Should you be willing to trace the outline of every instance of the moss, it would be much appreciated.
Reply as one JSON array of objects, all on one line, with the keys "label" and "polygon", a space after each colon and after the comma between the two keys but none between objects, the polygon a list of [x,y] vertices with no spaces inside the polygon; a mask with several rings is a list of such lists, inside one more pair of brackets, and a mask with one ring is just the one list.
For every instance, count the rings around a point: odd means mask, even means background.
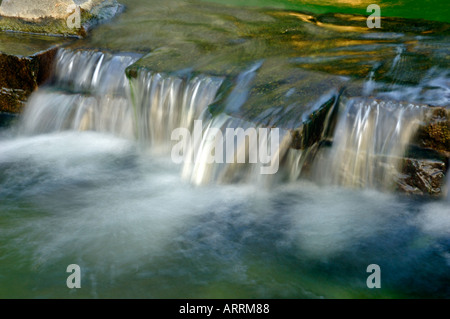
[{"label": "moss", "polygon": [[423,147],[429,148],[446,153],[447,155],[450,154],[450,116],[449,111],[443,108],[435,108],[425,121],[426,123],[419,131],[419,138],[420,142]]},{"label": "moss", "polygon": [[432,145],[439,150],[448,151],[450,150],[450,121],[445,122],[433,123],[428,126],[426,131],[429,137],[429,141],[432,141]]},{"label": "moss", "polygon": [[75,29],[69,29],[65,21],[49,18],[45,18],[33,21],[29,21],[17,18],[7,17],[0,17],[0,31],[11,31],[33,33],[40,33],[52,35],[75,36],[79,36],[79,30]]}]

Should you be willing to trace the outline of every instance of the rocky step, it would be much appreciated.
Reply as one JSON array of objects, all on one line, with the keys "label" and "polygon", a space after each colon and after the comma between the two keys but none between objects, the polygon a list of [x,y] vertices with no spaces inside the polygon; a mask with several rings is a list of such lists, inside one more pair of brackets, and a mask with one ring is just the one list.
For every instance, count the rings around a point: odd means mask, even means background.
[{"label": "rocky step", "polygon": [[48,79],[52,75],[53,62],[59,46],[66,41],[60,38],[33,35],[10,33],[0,33],[0,112],[18,113],[22,112],[29,95]]}]

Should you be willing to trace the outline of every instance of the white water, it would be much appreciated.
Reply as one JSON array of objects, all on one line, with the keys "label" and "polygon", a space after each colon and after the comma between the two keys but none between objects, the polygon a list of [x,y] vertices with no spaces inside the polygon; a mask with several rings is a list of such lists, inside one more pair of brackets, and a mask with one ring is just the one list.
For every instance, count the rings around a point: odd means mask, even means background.
[{"label": "white water", "polygon": [[[391,297],[401,292],[430,296],[448,296],[448,242],[449,206],[446,202],[424,203],[402,200],[392,194],[383,194],[373,190],[355,190],[318,185],[296,180],[312,150],[288,151],[288,136],[276,151],[280,159],[288,152],[287,166],[293,180],[289,183],[273,182],[270,189],[263,188],[258,166],[227,164],[173,165],[168,151],[155,152],[154,148],[170,145],[170,128],[180,125],[191,127],[194,118],[204,120],[202,145],[216,138],[212,128],[247,127],[251,124],[225,116],[209,118],[203,110],[214,97],[221,79],[197,78],[186,80],[143,72],[133,84],[138,98],[133,105],[125,87],[121,94],[97,94],[91,81],[74,81],[72,89],[66,80],[32,95],[20,126],[28,134],[0,137],[0,263],[0,296],[44,298],[60,297],[239,298],[302,298],[371,296],[365,285],[367,264],[379,263],[383,270],[383,285],[390,288],[383,296]],[[325,174],[342,184],[364,186],[373,184],[372,174],[387,174],[389,167],[379,167],[375,158],[401,153],[422,113],[414,107],[399,108],[394,105],[361,105],[361,112],[355,109],[355,103],[347,103],[342,111],[332,150],[336,155]],[[68,292],[65,285],[67,264],[78,263],[83,271],[82,290]],[[99,57],[85,68],[103,73]],[[349,181],[336,172],[342,166],[353,174]],[[230,183],[226,185],[211,184],[206,187],[192,187],[210,181]],[[244,143],[237,145],[237,153],[248,150]],[[145,117],[135,117],[135,106]],[[68,64],[73,63],[68,55],[63,55]]]},{"label": "white water", "polygon": [[[0,240],[2,251],[0,279],[5,287],[14,286],[14,292],[0,290],[0,295],[39,297],[69,296],[74,297],[196,297],[201,298],[214,296],[269,297],[277,296],[310,298],[352,296],[352,292],[365,293],[365,266],[379,262],[384,272],[384,283],[405,291],[417,289],[431,294],[445,276],[447,256],[445,241],[448,236],[447,206],[437,203],[426,205],[403,202],[394,196],[373,191],[356,191],[326,187],[299,181],[278,186],[269,190],[253,184],[210,185],[206,187],[194,187],[180,178],[178,168],[167,158],[146,153],[133,141],[95,132],[75,132],[71,131],[0,140],[0,166],[2,173],[0,190],[2,218]],[[78,263],[83,269],[82,290],[69,294],[65,285],[65,269],[69,263]],[[409,281],[393,281],[389,274],[401,272]],[[345,280],[348,290],[338,289],[340,280]],[[326,280],[321,276],[330,269],[334,275]],[[414,272],[418,263],[429,266]]]},{"label": "white water", "polygon": [[[196,159],[195,163],[187,162],[182,167],[182,177],[198,185],[213,182],[246,182],[260,180],[261,163],[226,163],[225,157],[220,163],[208,163],[207,159],[211,151],[210,142],[215,140],[218,131],[225,133],[226,128],[250,128],[253,124],[229,116],[221,115],[214,118],[210,116],[207,107],[214,101],[216,94],[222,83],[223,78],[200,76],[188,79],[140,70],[136,78],[129,80],[124,76],[126,67],[137,59],[132,56],[112,56],[105,53],[84,51],[78,52],[60,50],[56,64],[54,85],[50,88],[41,90],[31,97],[21,122],[21,132],[31,135],[69,130],[111,133],[120,137],[138,141],[146,148],[150,148],[153,154],[168,155],[175,143],[171,138],[172,132],[177,128],[185,128],[193,132],[194,119],[204,121],[201,133],[187,152],[189,156],[194,153]],[[280,148],[267,152],[274,167],[273,171],[277,172],[279,163],[290,146],[290,137],[287,131],[280,130]],[[236,140],[236,154],[245,153],[247,158],[250,152],[258,153],[255,145],[248,144],[245,140]],[[230,95],[231,100],[242,99],[242,94],[239,90]],[[270,139],[262,141],[263,136],[257,136],[260,145],[272,145]],[[69,88],[71,92],[54,90],[61,87]],[[250,81],[245,71],[242,81]],[[225,147],[227,143],[226,137],[221,144]]]},{"label": "white water", "polygon": [[81,50],[74,51],[66,49],[63,49],[58,51],[54,73],[54,86],[64,86],[68,87],[74,92],[88,92],[100,96],[107,94],[125,96],[129,94],[129,83],[124,71],[126,67],[137,61],[140,55],[132,53],[112,54],[97,51]]},{"label": "white water", "polygon": [[400,171],[399,163],[405,152],[409,142],[417,131],[419,125],[424,118],[424,109],[420,106],[414,104],[361,99],[352,99],[341,102],[339,118],[335,132],[331,149],[325,149],[315,164],[314,175],[317,180],[327,183],[363,188],[367,187],[388,188],[393,184],[393,176]]},{"label": "white water", "polygon": [[[185,128],[193,132],[194,120],[202,120],[203,129],[188,151],[188,158],[194,157],[197,162],[187,161],[180,168],[183,178],[198,185],[214,182],[225,183],[250,182],[274,184],[280,179],[260,175],[261,163],[253,164],[226,163],[225,157],[221,163],[209,163],[205,160],[211,155],[211,144],[217,139],[217,132],[225,133],[226,128],[250,128],[253,124],[223,114],[212,118],[207,108],[215,99],[224,78],[206,76],[184,77],[155,73],[142,69],[129,81],[125,75],[125,69],[139,57],[134,55],[113,55],[101,52],[60,50],[55,68],[55,76],[52,86],[38,91],[30,99],[21,121],[21,131],[30,135],[69,130],[111,133],[119,137],[136,140],[155,154],[168,156],[176,142],[170,138],[175,128]],[[280,131],[280,146],[272,156],[289,175],[289,180],[296,180],[300,176],[304,166],[313,163],[312,180],[325,184],[335,184],[361,188],[370,187],[389,189],[393,182],[392,177],[400,171],[399,163],[423,116],[423,108],[414,104],[358,98],[354,99],[341,99],[340,109],[331,149],[322,148],[315,159],[318,144],[306,150],[289,150],[291,141],[288,131]],[[226,104],[229,109],[231,103],[242,105],[245,98],[242,93],[261,64],[257,64],[239,76],[237,88],[231,92]],[[420,86],[415,88],[416,92],[429,84],[440,90],[445,89],[446,74],[431,70]],[[254,145],[250,145],[244,140],[237,141],[236,154],[254,152]],[[393,64],[393,69],[399,63],[403,51],[399,49]],[[370,83],[371,92],[378,87],[371,77],[366,83]],[[325,124],[326,128],[330,122],[330,113]],[[225,137],[222,142],[224,148],[227,142]]]},{"label": "white water", "polygon": [[[234,129],[239,128],[243,130],[252,129],[254,125],[249,122],[223,114],[212,118],[204,117],[203,137],[195,139],[187,153],[187,158],[196,158],[191,161],[185,161],[182,172],[182,176],[198,186],[213,181],[227,183],[247,182],[273,184],[276,179],[273,175],[278,173],[280,163],[291,144],[291,136],[286,130],[279,130],[276,141],[272,140],[273,135],[270,131],[262,135],[256,127],[254,136],[250,134],[241,140],[234,135],[230,136],[225,133],[227,129]],[[211,157],[212,150],[217,151],[217,146],[222,153],[218,161],[211,163],[207,159]],[[266,160],[261,161],[262,147],[267,147]],[[244,163],[239,163],[238,158],[244,158]],[[232,144],[231,151],[226,149]],[[250,154],[255,155],[252,161]],[[263,170],[267,171],[267,174],[262,174]]]},{"label": "white water", "polygon": [[129,82],[125,75],[125,69],[139,58],[135,55],[114,55],[92,51],[81,51],[59,50],[55,65],[54,78],[51,87],[41,89],[31,96],[22,117],[20,127],[21,132],[28,135],[70,130],[84,131],[89,130],[115,134],[122,137],[134,138],[133,112],[130,102],[130,95]]},{"label": "white water", "polygon": [[194,120],[200,119],[207,106],[213,101],[218,90],[222,82],[221,78],[199,76],[192,79],[186,80],[177,77],[140,70],[136,79],[131,80],[134,94],[133,98],[136,110],[138,136],[139,140],[153,147],[163,148],[167,152],[171,147],[171,135],[173,130],[180,127],[192,130]]}]

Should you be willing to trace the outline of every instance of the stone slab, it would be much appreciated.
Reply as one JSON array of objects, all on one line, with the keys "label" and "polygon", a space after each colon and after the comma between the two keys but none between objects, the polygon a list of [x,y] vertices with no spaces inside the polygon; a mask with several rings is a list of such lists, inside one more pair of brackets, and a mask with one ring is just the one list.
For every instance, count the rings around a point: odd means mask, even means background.
[{"label": "stone slab", "polygon": [[[85,36],[89,30],[95,25],[111,18],[124,8],[115,0],[46,0],[42,1],[28,0],[3,0],[0,6],[0,31],[15,31],[33,33],[40,33],[56,35],[77,36]],[[79,24],[74,22],[79,21]]]},{"label": "stone slab", "polygon": [[22,111],[28,97],[37,87],[45,82],[50,77],[54,58],[58,47],[65,42],[61,38],[32,35],[9,33],[0,33],[0,112],[19,113]]}]

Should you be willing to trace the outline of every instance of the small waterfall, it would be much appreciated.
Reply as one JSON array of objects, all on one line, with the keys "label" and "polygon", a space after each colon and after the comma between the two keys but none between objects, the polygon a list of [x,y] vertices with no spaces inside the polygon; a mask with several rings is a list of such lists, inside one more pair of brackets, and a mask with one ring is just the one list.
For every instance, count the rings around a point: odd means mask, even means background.
[{"label": "small waterfall", "polygon": [[309,167],[313,163],[317,153],[319,149],[319,145],[320,144],[316,143],[311,146],[305,149],[296,149],[290,148],[286,154],[285,163],[285,168],[286,166],[289,181],[294,181],[299,179],[303,174],[306,170],[309,174]]},{"label": "small waterfall", "polygon": [[[261,168],[269,170],[271,164],[277,165],[290,145],[290,135],[285,131],[279,132],[278,141],[270,140],[276,134],[271,134],[263,128],[255,127],[252,123],[223,114],[212,117],[209,111],[208,107],[214,100],[223,81],[221,77],[198,76],[188,79],[140,70],[136,78],[131,80],[134,102],[138,120],[138,139],[146,145],[150,145],[153,151],[168,154],[173,147],[177,144],[175,130],[185,129],[188,141],[181,141],[183,146],[180,163],[182,163],[182,176],[186,179],[197,185],[213,182],[220,182],[227,183],[253,180],[261,175]],[[228,136],[226,131],[236,133],[235,129],[241,130],[236,135]],[[249,154],[257,154],[257,158],[250,158]],[[265,155],[263,147],[269,147]],[[272,167],[274,171],[279,167]],[[257,161],[265,157],[262,161]]]},{"label": "small waterfall", "polygon": [[[339,107],[340,112],[334,135],[334,141],[331,148],[322,147],[316,144],[305,150],[290,150],[292,139],[290,132],[281,129],[276,132],[224,113],[212,117],[208,107],[215,101],[217,93],[223,82],[224,78],[202,75],[180,77],[139,69],[136,76],[130,79],[126,77],[125,69],[137,60],[140,56],[123,54],[114,55],[95,51],[59,50],[53,80],[50,86],[42,88],[31,96],[20,124],[21,131],[26,134],[38,134],[66,130],[89,130],[109,133],[136,140],[158,154],[171,155],[175,145],[184,145],[174,139],[174,130],[185,129],[189,134],[189,141],[183,150],[182,176],[196,185],[211,182],[258,182],[272,180],[267,171],[277,171],[281,163],[288,172],[290,181],[298,179],[306,165],[312,178],[321,181],[356,187],[388,187],[410,140],[423,117],[422,108],[412,104],[382,101],[359,98],[341,101]],[[326,122],[326,128],[330,119],[328,115]],[[245,71],[241,77],[247,77]],[[258,64],[251,71],[258,69]],[[329,139],[324,135],[322,140]]]},{"label": "small waterfall", "polygon": [[193,159],[182,162],[182,176],[196,185],[211,182],[238,182],[259,181],[263,175],[270,175],[278,171],[279,165],[291,143],[291,135],[286,131],[255,127],[252,123],[223,114],[213,117],[210,113],[208,107],[215,99],[224,78],[200,75],[189,77],[181,77],[153,72],[143,69],[138,70],[136,77],[129,80],[125,75],[125,69],[137,60],[138,56],[116,55],[93,51],[82,51],[60,50],[57,57],[53,80],[50,86],[42,88],[31,96],[20,125],[22,132],[26,134],[38,134],[68,130],[89,130],[110,133],[130,139],[136,139],[145,147],[158,154],[170,155],[176,143],[173,132],[178,129],[185,129],[192,135],[191,144],[186,145],[184,157]]},{"label": "small waterfall", "polygon": [[39,90],[32,95],[29,100],[21,121],[20,129],[25,134],[36,134],[67,130],[90,130],[111,133],[124,137],[132,138],[134,134],[132,109],[130,102],[129,82],[125,74],[125,69],[138,59],[138,55],[115,55],[93,51],[76,51],[61,49],[58,53],[56,60],[53,80],[50,86]]},{"label": "small waterfall", "polygon": [[96,51],[87,51],[83,50],[77,51],[63,49],[58,51],[54,74],[54,86],[62,86],[70,89],[74,92],[88,92],[100,96],[106,94],[125,96],[129,93],[129,83],[124,70],[130,65],[137,61],[140,55],[134,54],[112,54]]},{"label": "small waterfall", "polygon": [[424,118],[424,108],[413,104],[370,100],[356,98],[341,102],[339,119],[334,135],[334,139],[332,147],[328,149],[324,148],[316,160],[313,171],[314,178],[322,182],[331,183],[353,187],[365,187],[388,188],[392,185],[394,173],[399,171],[399,160],[404,155],[409,142],[416,132],[420,123]]},{"label": "small waterfall", "polygon": [[166,149],[171,146],[171,135],[173,130],[177,128],[183,128],[192,129],[195,119],[200,119],[202,114],[213,101],[220,86],[221,86],[223,79],[216,77],[198,76],[187,80],[172,76],[140,70],[136,78],[131,80],[131,84],[133,92],[133,101],[137,119],[137,132],[139,140],[154,147],[161,147]]},{"label": "small waterfall", "polygon": [[96,97],[78,94],[58,93],[46,90],[42,91],[32,96],[28,102],[26,112],[25,110],[21,125],[22,132],[26,134],[36,134],[47,133],[56,131],[73,130],[85,131],[89,130],[115,134],[123,137],[132,138],[134,134],[132,112],[128,100],[123,97],[117,97],[105,96],[100,98]]},{"label": "small waterfall", "polygon": [[273,174],[277,173],[281,162],[292,143],[291,136],[288,131],[279,129],[271,129],[260,127],[255,127],[254,124],[225,114],[221,114],[213,118],[204,117],[202,121],[203,126],[198,128],[194,127],[194,136],[186,151],[182,173],[183,177],[198,185],[208,183],[213,181],[225,183],[256,182],[269,184],[274,181]]}]

